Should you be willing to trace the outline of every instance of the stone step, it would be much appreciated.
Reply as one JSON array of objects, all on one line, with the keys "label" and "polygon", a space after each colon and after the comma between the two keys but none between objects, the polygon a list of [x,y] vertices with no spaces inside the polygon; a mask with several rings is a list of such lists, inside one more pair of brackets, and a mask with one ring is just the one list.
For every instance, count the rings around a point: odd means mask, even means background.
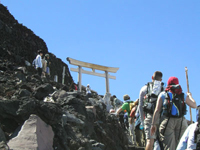
[{"label": "stone step", "polygon": [[129,145],[128,148],[128,150],[145,150],[145,147],[140,147],[132,145]]}]

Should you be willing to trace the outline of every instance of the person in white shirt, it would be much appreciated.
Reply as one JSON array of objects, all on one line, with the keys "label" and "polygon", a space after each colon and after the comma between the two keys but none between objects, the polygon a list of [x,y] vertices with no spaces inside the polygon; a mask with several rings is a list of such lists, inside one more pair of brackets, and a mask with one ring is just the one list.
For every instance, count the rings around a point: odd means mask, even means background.
[{"label": "person in white shirt", "polygon": [[41,76],[42,74],[42,58],[43,54],[42,50],[38,50],[38,55],[36,56],[35,63],[36,68],[38,72],[38,75]]},{"label": "person in white shirt", "polygon": [[197,122],[193,123],[190,125],[188,127],[185,131],[181,138],[179,143],[176,149],[177,150],[186,150],[184,149],[190,150],[194,150],[198,149],[197,147],[197,143],[195,143],[198,142],[196,139],[196,142],[195,142],[195,138],[196,136],[197,138],[197,134],[195,137],[195,133],[197,130],[198,132],[199,126],[198,128],[200,120],[199,116],[200,112],[200,104],[197,108],[197,116],[196,118]]},{"label": "person in white shirt", "polygon": [[88,98],[91,97],[91,89],[89,84],[87,84],[86,90],[86,94]]}]

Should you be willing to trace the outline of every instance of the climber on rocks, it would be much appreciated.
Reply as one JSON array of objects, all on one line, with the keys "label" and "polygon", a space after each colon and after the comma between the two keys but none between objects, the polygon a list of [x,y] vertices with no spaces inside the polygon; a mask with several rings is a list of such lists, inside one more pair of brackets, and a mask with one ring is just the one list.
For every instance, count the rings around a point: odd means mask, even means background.
[{"label": "climber on rocks", "polygon": [[41,77],[42,73],[42,66],[43,68],[42,63],[42,58],[43,54],[42,50],[38,50],[38,54],[35,60],[35,65],[39,76]]},{"label": "climber on rocks", "polygon": [[136,142],[136,139],[134,131],[135,127],[134,129],[134,121],[130,116],[131,110],[135,107],[138,102],[138,101],[135,102],[130,100],[130,96],[127,94],[123,96],[123,98],[125,102],[117,111],[116,113],[117,117],[120,113],[120,112],[125,111],[127,112],[129,124],[129,133],[131,137],[131,141],[133,145],[136,145],[135,140]]}]

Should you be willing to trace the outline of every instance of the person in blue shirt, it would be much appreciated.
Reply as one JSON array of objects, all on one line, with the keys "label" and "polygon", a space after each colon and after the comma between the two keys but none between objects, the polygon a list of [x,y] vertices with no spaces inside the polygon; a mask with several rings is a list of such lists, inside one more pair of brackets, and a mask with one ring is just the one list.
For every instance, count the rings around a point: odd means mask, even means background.
[{"label": "person in blue shirt", "polygon": [[[179,84],[178,78],[174,77],[170,77],[168,80],[167,87],[164,91],[159,94],[157,101],[156,107],[154,113],[152,122],[151,127],[151,135],[155,134],[156,130],[156,128],[155,123],[158,118],[159,120],[160,113],[162,109],[162,112],[161,123],[159,127],[159,134],[160,140],[163,144],[164,150],[175,150],[177,146],[179,141],[179,137],[181,137],[186,129],[188,125],[186,120],[184,116],[186,112],[186,104],[192,108],[197,108],[196,103],[194,99],[192,97],[191,93],[184,94],[180,85]],[[179,107],[177,107],[178,105],[174,105],[176,102],[176,95],[181,97],[178,102],[182,102],[180,103],[182,104],[179,103]],[[182,109],[183,113],[179,113],[181,112]],[[176,109],[179,108],[179,110]]]}]

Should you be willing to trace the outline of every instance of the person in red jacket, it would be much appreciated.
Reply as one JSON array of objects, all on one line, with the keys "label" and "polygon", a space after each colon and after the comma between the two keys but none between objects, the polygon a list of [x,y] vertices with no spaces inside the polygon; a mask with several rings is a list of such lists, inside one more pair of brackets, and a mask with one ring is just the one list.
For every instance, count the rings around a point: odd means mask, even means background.
[{"label": "person in red jacket", "polygon": [[132,122],[133,121],[135,126],[134,129],[135,135],[136,145],[139,146],[144,146],[145,142],[144,133],[145,132],[138,127],[138,129],[135,124],[136,118],[136,113],[138,110],[137,111],[138,107],[139,100],[138,98],[135,102],[135,105],[132,109],[130,115],[130,119],[131,117],[130,121]]}]

